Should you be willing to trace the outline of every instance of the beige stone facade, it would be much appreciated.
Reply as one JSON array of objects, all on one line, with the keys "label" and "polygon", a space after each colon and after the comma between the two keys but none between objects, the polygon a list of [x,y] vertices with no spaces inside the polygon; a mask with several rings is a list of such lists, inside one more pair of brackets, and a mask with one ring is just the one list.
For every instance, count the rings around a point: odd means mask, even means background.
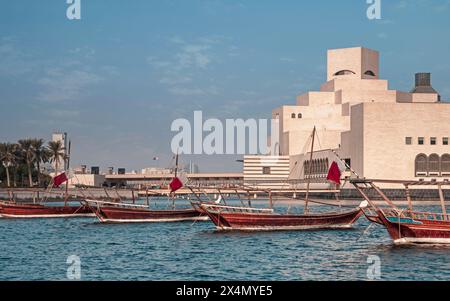
[{"label": "beige stone facade", "polygon": [[[328,50],[327,80],[318,91],[311,91],[297,97],[296,105],[280,107],[272,111],[272,118],[279,118],[280,130],[280,143],[279,156],[290,156],[290,175],[303,179],[305,172],[301,170],[305,160],[309,159],[310,138],[313,128],[317,128],[317,137],[315,145],[315,161],[318,172],[326,164],[330,165],[336,159],[331,150],[335,150],[343,158],[347,160],[360,176],[368,178],[409,180],[414,179],[450,179],[450,148],[448,140],[450,136],[450,103],[441,102],[439,94],[431,87],[430,75],[426,73],[416,75],[415,88],[410,92],[406,92],[390,89],[387,80],[380,79],[379,52],[362,47]],[[413,80],[410,87],[414,87]]]}]

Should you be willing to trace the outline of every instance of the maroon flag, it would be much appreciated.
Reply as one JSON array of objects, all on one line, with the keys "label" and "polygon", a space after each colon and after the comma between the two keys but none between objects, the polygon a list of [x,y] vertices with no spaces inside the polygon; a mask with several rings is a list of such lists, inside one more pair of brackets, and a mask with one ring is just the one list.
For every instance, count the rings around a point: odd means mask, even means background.
[{"label": "maroon flag", "polygon": [[67,181],[68,181],[68,179],[65,173],[63,173],[53,178],[53,185],[56,189],[57,188],[62,184]]},{"label": "maroon flag", "polygon": [[178,177],[175,177],[171,182],[169,185],[171,190],[171,194],[172,193],[178,190],[183,187],[183,183],[181,181]]},{"label": "maroon flag", "polygon": [[328,172],[327,179],[327,180],[337,184],[340,185],[341,183],[340,179],[341,177],[341,172],[337,163],[335,162],[333,162]]}]

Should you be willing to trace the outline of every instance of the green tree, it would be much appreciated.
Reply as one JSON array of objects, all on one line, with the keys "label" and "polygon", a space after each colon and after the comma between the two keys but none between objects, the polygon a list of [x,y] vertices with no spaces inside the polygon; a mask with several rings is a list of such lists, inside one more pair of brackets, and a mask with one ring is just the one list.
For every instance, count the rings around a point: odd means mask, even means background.
[{"label": "green tree", "polygon": [[35,160],[37,171],[38,186],[40,187],[41,185],[41,179],[40,164],[49,162],[50,158],[50,153],[48,149],[44,146],[44,140],[42,139],[33,139],[32,143],[33,151],[34,149]]},{"label": "green tree", "polygon": [[33,146],[33,139],[24,139],[18,141],[19,146],[23,157],[27,166],[29,185],[29,187],[33,187],[32,169],[32,165],[33,167],[36,158],[35,153]]},{"label": "green tree", "polygon": [[61,141],[50,141],[48,144],[47,148],[49,152],[49,156],[50,162],[55,164],[55,175],[59,174],[58,173],[59,162],[66,159],[65,156],[64,147]]},{"label": "green tree", "polygon": [[7,180],[7,187],[11,187],[10,171],[9,169],[10,167],[15,165],[16,163],[16,154],[17,146],[16,144],[8,143],[1,143],[0,146],[0,161],[3,165],[5,167]]}]

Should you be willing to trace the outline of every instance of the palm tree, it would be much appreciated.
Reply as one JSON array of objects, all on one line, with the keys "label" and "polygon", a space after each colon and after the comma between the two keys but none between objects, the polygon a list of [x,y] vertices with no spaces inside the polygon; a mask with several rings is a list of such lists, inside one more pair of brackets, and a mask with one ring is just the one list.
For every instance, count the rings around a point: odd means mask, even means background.
[{"label": "palm tree", "polygon": [[65,156],[65,150],[61,141],[51,141],[48,143],[47,150],[48,148],[50,162],[55,164],[55,174],[56,176],[58,172],[59,162],[66,159]]},{"label": "palm tree", "polygon": [[15,164],[16,162],[16,152],[17,146],[16,144],[8,143],[1,143],[0,146],[0,161],[4,166],[6,170],[7,182],[7,187],[10,187],[10,177],[9,168],[10,166]]},{"label": "palm tree", "polygon": [[37,169],[38,185],[39,187],[41,183],[40,163],[46,163],[48,162],[50,158],[50,154],[48,150],[44,145],[44,140],[42,139],[33,139],[33,147],[35,155],[35,161]]},{"label": "palm tree", "polygon": [[22,155],[25,160],[27,167],[28,172],[29,186],[33,188],[32,170],[33,162],[34,164],[36,158],[33,146],[33,139],[23,139],[25,140],[20,140],[18,141],[19,145]]}]

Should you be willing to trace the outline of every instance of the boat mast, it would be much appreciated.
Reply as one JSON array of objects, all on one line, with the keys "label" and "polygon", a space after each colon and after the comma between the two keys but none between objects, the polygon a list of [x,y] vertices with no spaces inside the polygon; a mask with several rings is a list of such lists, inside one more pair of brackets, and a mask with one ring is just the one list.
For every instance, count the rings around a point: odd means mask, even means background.
[{"label": "boat mast", "polygon": [[[177,151],[175,163],[175,168],[174,179],[177,178],[178,172],[179,157],[178,150]],[[172,200],[172,208],[174,211],[175,207],[175,192],[173,192],[171,196]]]},{"label": "boat mast", "polygon": [[70,167],[70,163],[71,149],[71,141],[69,141],[68,149],[66,159],[66,168],[67,168],[65,172],[66,172],[67,180],[65,190],[65,206],[67,206],[68,198],[68,192],[69,180],[69,176],[68,172]]},{"label": "boat mast", "polygon": [[316,132],[316,128],[315,125],[313,131],[312,136],[312,140],[311,147],[310,158],[308,166],[308,171],[307,186],[305,198],[305,204],[304,213],[307,214],[308,212],[308,206],[309,194],[311,178],[312,166],[312,161],[313,157],[314,145]]},{"label": "boat mast", "polygon": [[176,155],[175,170],[175,177],[177,177],[178,167],[178,161],[179,159],[178,150]]},{"label": "boat mast", "polygon": [[441,183],[440,185],[439,183],[438,186],[440,201],[442,209],[443,217],[444,215],[444,220],[448,220],[447,211],[446,212],[445,198]]}]

